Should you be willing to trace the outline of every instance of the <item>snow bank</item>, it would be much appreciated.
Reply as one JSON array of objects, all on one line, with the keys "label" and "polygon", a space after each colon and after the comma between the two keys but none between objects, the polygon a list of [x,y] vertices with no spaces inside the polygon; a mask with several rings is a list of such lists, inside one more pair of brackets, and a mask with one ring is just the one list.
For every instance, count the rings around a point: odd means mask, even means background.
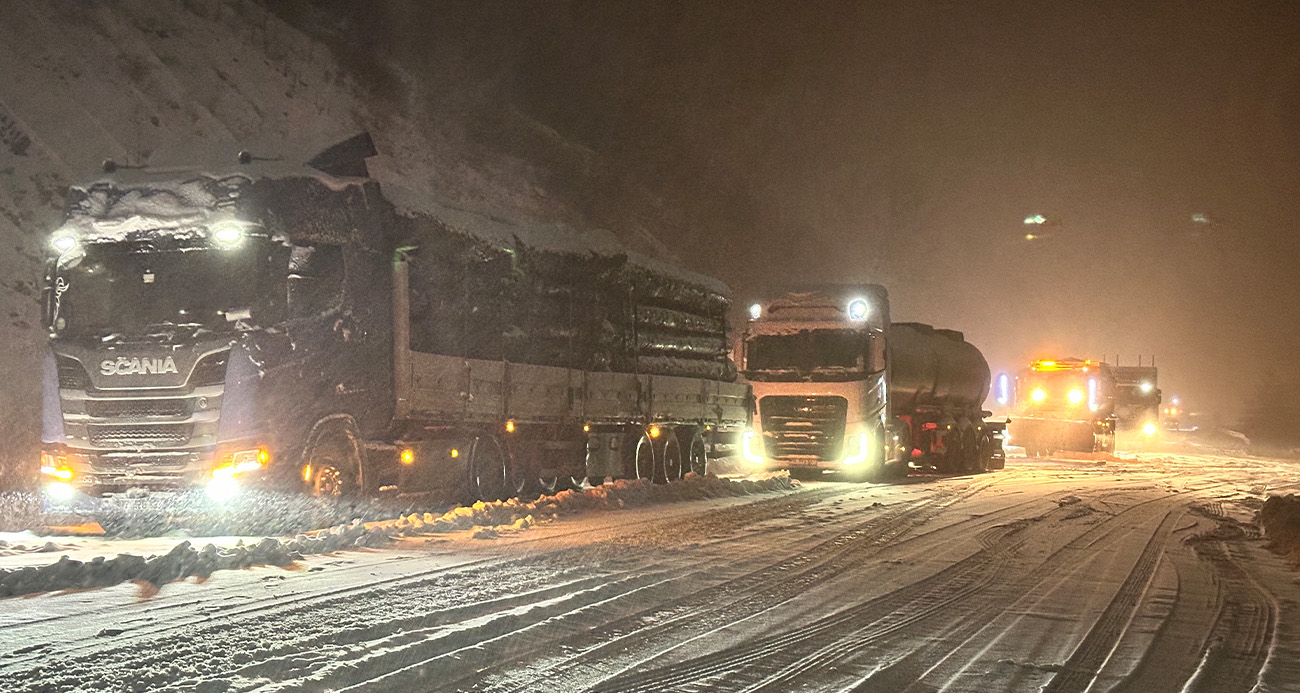
[{"label": "snow bank", "polygon": [[608,510],[652,504],[795,490],[800,484],[783,472],[765,477],[735,480],[723,479],[711,474],[703,477],[689,472],[683,480],[664,485],[654,484],[647,480],[618,480],[608,484],[580,491],[568,490],[533,501],[525,501],[515,498],[497,502],[477,502],[470,506],[457,507],[437,517],[429,513],[413,514],[391,521],[370,523],[371,528],[392,527],[400,535],[438,534],[479,528],[492,528],[491,532],[475,532],[474,538],[494,538],[502,533],[515,532],[562,515],[594,510]]},{"label": "snow bank", "polygon": [[1289,495],[1285,496],[1269,496],[1258,513],[1258,520],[1270,542],[1270,549],[1300,561],[1300,496]]},{"label": "snow bank", "polygon": [[[293,539],[266,538],[248,545],[241,540],[232,547],[219,547],[211,542],[198,549],[185,539],[164,554],[145,557],[124,553],[112,558],[100,556],[84,562],[65,555],[53,564],[0,570],[0,598],[52,591],[102,587],[133,580],[159,585],[192,576],[206,578],[216,571],[260,565],[287,566],[307,555],[384,545],[399,537],[423,536],[472,530],[473,539],[494,539],[564,515],[593,510],[611,510],[650,504],[797,490],[799,484],[783,474],[740,480],[690,474],[684,480],[660,486],[645,480],[622,480],[582,491],[567,491],[533,501],[514,499],[458,507],[440,515],[416,512],[398,519],[366,523],[359,519],[324,530],[296,535]],[[16,553],[56,552],[62,549],[55,543],[13,545],[0,540],[0,556]]]}]

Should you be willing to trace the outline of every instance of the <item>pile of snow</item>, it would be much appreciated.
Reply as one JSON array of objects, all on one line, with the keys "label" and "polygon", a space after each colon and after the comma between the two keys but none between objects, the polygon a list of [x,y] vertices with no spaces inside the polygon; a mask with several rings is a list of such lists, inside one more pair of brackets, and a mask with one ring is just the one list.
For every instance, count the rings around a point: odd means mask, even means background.
[{"label": "pile of snow", "polygon": [[39,525],[42,519],[42,510],[40,498],[35,493],[17,492],[0,492],[0,532],[11,531],[19,531],[31,528]]},{"label": "pile of snow", "polygon": [[391,527],[404,536],[447,533],[478,528],[491,528],[492,532],[476,532],[474,538],[494,538],[502,533],[518,531],[562,515],[594,510],[610,510],[651,504],[796,490],[800,484],[782,472],[763,477],[733,480],[710,475],[704,476],[688,473],[683,480],[662,485],[645,480],[621,480],[581,491],[568,490],[533,501],[526,501],[515,498],[497,502],[477,502],[470,506],[457,507],[439,516],[428,513],[412,514],[390,522],[372,523],[372,527]]},{"label": "pile of snow", "polygon": [[1293,495],[1267,497],[1258,514],[1258,521],[1262,526],[1273,550],[1300,561],[1300,497]]},{"label": "pile of snow", "polygon": [[[216,571],[260,565],[287,566],[307,555],[332,553],[339,550],[380,547],[398,538],[472,530],[474,539],[489,539],[520,531],[562,515],[592,510],[609,510],[658,503],[791,491],[800,485],[785,474],[739,480],[689,474],[683,480],[660,486],[645,480],[622,480],[582,491],[566,491],[534,501],[514,499],[496,502],[478,502],[437,515],[417,512],[394,520],[366,523],[359,519],[317,532],[299,534],[292,539],[266,538],[247,546],[241,539],[234,547],[220,547],[209,543],[197,549],[188,541],[181,541],[164,554],[145,557],[124,553],[112,558],[100,556],[84,562],[64,555],[54,564],[0,570],[0,598],[41,592],[102,587],[133,580],[159,585],[193,576],[205,579]],[[0,552],[59,552],[60,546],[49,542],[39,547],[0,545]]]}]

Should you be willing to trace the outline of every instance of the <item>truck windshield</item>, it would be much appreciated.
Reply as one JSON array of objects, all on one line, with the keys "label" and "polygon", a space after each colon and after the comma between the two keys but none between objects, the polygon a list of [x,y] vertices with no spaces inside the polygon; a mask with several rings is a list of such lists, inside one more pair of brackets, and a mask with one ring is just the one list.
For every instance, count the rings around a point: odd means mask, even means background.
[{"label": "truck windshield", "polygon": [[122,243],[87,244],[79,255],[61,260],[53,275],[49,320],[56,335],[69,339],[105,338],[111,335],[132,336],[163,334],[181,328],[187,331],[204,329],[216,332],[234,331],[234,318],[254,310],[260,294],[266,293],[268,269],[266,239],[248,238],[234,249],[194,248],[162,251],[141,249],[138,245]]},{"label": "truck windshield", "polygon": [[786,335],[756,335],[748,341],[746,355],[747,371],[752,373],[787,374],[815,380],[830,380],[859,376],[864,372],[865,340],[863,333],[851,330],[808,330]]}]

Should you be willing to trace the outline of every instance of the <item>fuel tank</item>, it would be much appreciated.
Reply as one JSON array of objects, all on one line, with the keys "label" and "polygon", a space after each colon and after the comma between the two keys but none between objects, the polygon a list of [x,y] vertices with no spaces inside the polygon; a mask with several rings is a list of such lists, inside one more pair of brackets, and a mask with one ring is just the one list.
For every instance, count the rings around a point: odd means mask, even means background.
[{"label": "fuel tank", "polygon": [[892,379],[890,394],[894,413],[903,413],[923,406],[938,406],[979,410],[990,390],[990,369],[981,352],[973,345],[965,341],[962,333],[954,330],[937,329],[925,323],[890,323],[887,337],[891,355]]}]

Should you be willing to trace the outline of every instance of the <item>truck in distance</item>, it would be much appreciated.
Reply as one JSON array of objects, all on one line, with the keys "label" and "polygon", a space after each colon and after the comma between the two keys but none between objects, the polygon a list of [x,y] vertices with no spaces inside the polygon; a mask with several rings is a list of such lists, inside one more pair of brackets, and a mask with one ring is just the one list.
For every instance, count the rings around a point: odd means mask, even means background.
[{"label": "truck in distance", "polygon": [[719,282],[631,252],[609,235],[506,222],[437,205],[418,195],[396,195],[368,176],[365,159],[375,153],[367,136],[337,144],[302,167],[241,157],[227,166],[181,174],[118,170],[70,191],[66,221],[51,237],[44,296],[49,345],[43,368],[41,471],[47,498],[67,504],[130,489],[205,488],[220,501],[250,486],[332,495],[370,494],[383,487],[449,489],[483,499],[613,477],[675,478],[707,467],[709,454],[747,425],[750,396],[729,357],[726,289]]},{"label": "truck in distance", "polygon": [[1149,439],[1157,435],[1160,429],[1161,391],[1158,386],[1158,372],[1152,357],[1152,365],[1122,366],[1112,365],[1110,369],[1115,382],[1115,409],[1117,433],[1123,435],[1140,436],[1138,440]]},{"label": "truck in distance", "polygon": [[818,476],[829,471],[858,479],[905,476],[913,464],[949,472],[976,471],[998,468],[1003,464],[1001,442],[1003,423],[985,421],[981,405],[989,390],[989,369],[981,353],[958,333],[915,323],[891,323],[888,292],[880,285],[820,287],[792,292],[751,305],[741,353],[742,371],[753,388],[758,410],[751,430],[743,437],[742,456],[756,467],[789,469],[796,476]]}]

